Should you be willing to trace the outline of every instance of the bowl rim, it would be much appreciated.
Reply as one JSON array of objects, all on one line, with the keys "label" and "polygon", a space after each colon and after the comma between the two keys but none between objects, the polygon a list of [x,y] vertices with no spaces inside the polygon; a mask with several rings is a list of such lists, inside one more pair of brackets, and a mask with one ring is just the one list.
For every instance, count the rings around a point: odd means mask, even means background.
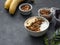
[{"label": "bowl rim", "polygon": [[27,28],[26,27],[25,25],[26,21],[30,19],[31,18],[36,17],[40,17],[38,16],[31,16],[33,17],[29,17],[24,23],[24,26],[26,30],[32,32],[37,33],[46,31],[48,28],[50,23],[49,22],[46,18],[42,17],[39,18],[42,18],[48,22],[48,26],[45,30],[41,31],[32,31]]},{"label": "bowl rim", "polygon": [[[50,10],[51,14],[50,12],[49,16],[53,15],[52,14],[51,8],[45,7],[38,9],[38,16],[43,16],[40,12],[40,10],[45,9]],[[46,14],[45,16],[47,16]]]},{"label": "bowl rim", "polygon": [[52,7],[51,6],[52,13],[53,11],[53,16],[55,20],[60,22],[60,19],[56,18],[55,13],[56,10],[60,10],[60,8]]},{"label": "bowl rim", "polygon": [[59,18],[58,20],[54,14],[54,19],[55,17],[56,21],[59,21],[60,23],[60,19]]},{"label": "bowl rim", "polygon": [[[19,10],[23,12],[28,12],[32,10],[32,5],[29,3],[24,3],[19,6]],[[21,8],[24,4],[25,5],[28,4],[31,8],[27,11],[22,10]]]}]

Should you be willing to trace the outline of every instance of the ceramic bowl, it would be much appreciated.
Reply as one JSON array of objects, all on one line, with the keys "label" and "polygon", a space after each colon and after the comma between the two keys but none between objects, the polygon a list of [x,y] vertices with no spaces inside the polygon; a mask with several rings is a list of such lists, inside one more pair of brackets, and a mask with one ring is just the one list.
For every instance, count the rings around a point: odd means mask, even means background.
[{"label": "ceramic bowl", "polygon": [[[46,18],[37,16],[34,16],[29,18],[24,22],[24,26],[26,30],[31,36],[35,36],[36,37],[41,36],[47,32],[45,31],[47,31],[49,26],[49,22]],[[35,31],[29,30],[26,26],[29,21],[31,22],[30,23],[34,21],[34,18],[40,18],[44,20],[44,21],[41,25],[41,30],[37,32]],[[30,20],[31,20],[32,21],[30,21]]]}]

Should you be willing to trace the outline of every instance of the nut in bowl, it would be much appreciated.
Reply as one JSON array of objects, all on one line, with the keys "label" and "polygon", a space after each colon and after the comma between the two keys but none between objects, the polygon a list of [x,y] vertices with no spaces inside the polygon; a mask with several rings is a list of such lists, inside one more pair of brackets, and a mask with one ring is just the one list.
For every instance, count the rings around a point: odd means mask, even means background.
[{"label": "nut in bowl", "polygon": [[50,21],[51,21],[52,17],[52,13],[50,8],[40,8],[38,11],[38,15],[41,16],[42,16],[46,18]]},{"label": "nut in bowl", "polygon": [[21,14],[25,15],[29,15],[30,14],[32,9],[32,5],[28,3],[24,3],[20,5],[19,8]]},{"label": "nut in bowl", "polygon": [[33,16],[35,17],[31,17],[26,20],[24,24],[24,26],[29,34],[36,37],[41,36],[46,33],[47,30],[49,26],[49,22],[46,18],[37,16]]}]

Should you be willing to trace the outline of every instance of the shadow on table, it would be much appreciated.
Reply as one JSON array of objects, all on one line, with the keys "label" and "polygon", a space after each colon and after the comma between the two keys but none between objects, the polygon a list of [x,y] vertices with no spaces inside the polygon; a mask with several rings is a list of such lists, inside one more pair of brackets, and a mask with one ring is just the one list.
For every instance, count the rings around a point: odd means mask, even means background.
[{"label": "shadow on table", "polygon": [[32,45],[45,45],[44,42],[44,38],[43,40],[44,36],[38,37],[36,37],[30,36],[31,42]]},{"label": "shadow on table", "polygon": [[26,19],[32,16],[32,13],[28,15],[22,15],[21,13],[21,16],[25,19]]}]

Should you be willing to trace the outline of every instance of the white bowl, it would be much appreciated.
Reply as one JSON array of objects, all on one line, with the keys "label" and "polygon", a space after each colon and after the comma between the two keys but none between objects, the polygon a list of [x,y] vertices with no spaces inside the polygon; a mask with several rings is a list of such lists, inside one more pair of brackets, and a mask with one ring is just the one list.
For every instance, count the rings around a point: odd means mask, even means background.
[{"label": "white bowl", "polygon": [[[19,8],[21,14],[25,15],[29,15],[30,14],[32,9],[32,5],[28,3],[24,3],[20,5]],[[24,5],[29,5],[30,7],[31,8],[27,11],[22,10],[21,7]]]},{"label": "white bowl", "polygon": [[[34,16],[29,18],[24,22],[24,26],[29,34],[36,37],[41,36],[46,33],[47,30],[49,26],[49,22],[46,18],[37,16]],[[43,25],[42,23],[40,28],[41,30],[37,32],[38,31],[33,31],[29,30],[26,26],[27,22],[30,20],[33,22],[33,17],[34,18],[41,18],[46,21],[43,22]],[[42,28],[42,26],[43,26],[43,27]],[[32,20],[31,20],[31,19],[32,19]]]}]

